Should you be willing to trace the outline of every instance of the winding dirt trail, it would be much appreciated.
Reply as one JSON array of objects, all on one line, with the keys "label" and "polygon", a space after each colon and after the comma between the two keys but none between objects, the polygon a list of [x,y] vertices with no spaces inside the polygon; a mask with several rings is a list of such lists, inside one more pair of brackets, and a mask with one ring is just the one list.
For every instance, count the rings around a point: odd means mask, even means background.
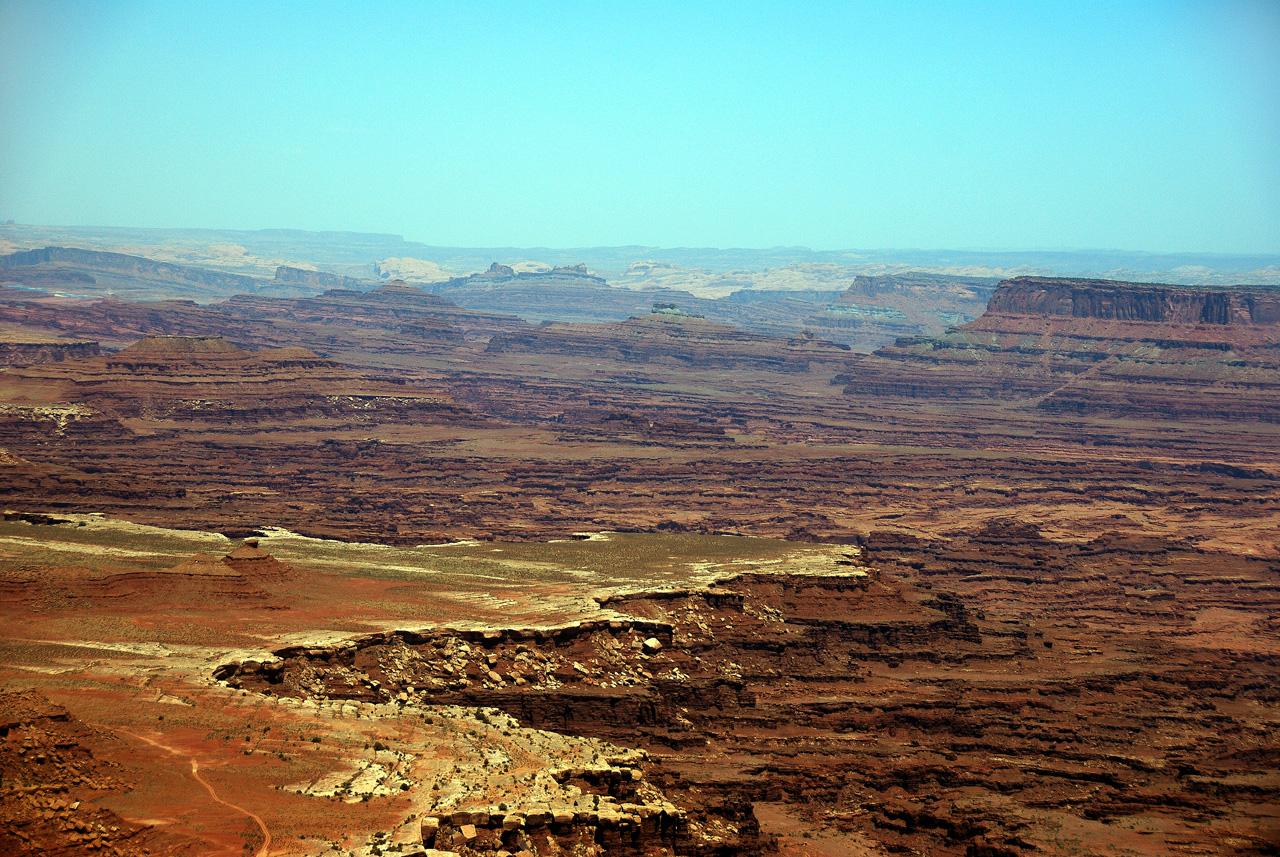
[{"label": "winding dirt trail", "polygon": [[258,825],[264,836],[264,841],[255,854],[255,857],[268,857],[272,840],[271,834],[265,823],[261,817],[249,810],[224,800],[217,794],[212,786],[200,775],[198,762],[194,755],[187,754],[143,735],[137,734],[114,727],[113,731],[128,735],[173,755],[184,756],[190,761],[192,777],[203,786],[213,801],[250,818]]}]

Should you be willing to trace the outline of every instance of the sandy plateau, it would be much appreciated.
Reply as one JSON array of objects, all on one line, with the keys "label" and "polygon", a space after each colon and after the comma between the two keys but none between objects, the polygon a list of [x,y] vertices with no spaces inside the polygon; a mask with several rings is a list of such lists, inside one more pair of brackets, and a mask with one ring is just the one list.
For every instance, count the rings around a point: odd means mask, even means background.
[{"label": "sandy plateau", "polygon": [[[486,838],[510,844],[634,837],[642,828],[664,828],[643,850],[656,853],[692,836],[699,828],[646,777],[647,753],[598,739],[528,728],[493,706],[441,702],[437,692],[527,686],[536,694],[579,685],[584,678],[563,659],[543,654],[559,636],[594,627],[652,670],[612,671],[591,660],[595,688],[640,686],[645,676],[682,676],[651,634],[671,640],[669,627],[620,613],[609,601],[651,589],[705,588],[715,578],[767,569],[820,577],[866,574],[849,570],[849,549],[725,537],[615,534],[546,545],[476,544],[414,549],[322,542],[279,531],[245,545],[217,535],[141,527],[84,515],[60,520],[14,515],[0,527],[5,606],[2,762],[7,848],[38,852],[292,854],[373,853],[397,843],[421,845],[423,819],[459,831],[458,813],[487,814]],[[434,643],[419,688],[364,679],[339,691],[281,695],[245,688],[276,674],[287,658],[340,659],[408,641]],[[496,627],[529,640],[510,662],[499,662]],[[525,598],[531,577],[539,582],[538,598]],[[523,821],[503,832],[502,819]],[[516,659],[528,678],[514,678]]]}]

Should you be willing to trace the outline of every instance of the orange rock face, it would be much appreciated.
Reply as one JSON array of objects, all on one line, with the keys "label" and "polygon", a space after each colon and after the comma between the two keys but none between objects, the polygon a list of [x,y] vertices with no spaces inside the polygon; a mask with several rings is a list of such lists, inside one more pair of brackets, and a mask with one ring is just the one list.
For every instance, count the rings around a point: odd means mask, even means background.
[{"label": "orange rock face", "polygon": [[130,775],[94,756],[93,747],[120,743],[109,732],[88,726],[37,692],[0,692],[0,847],[8,855],[57,855],[93,852],[134,856],[184,850],[195,844],[156,826],[127,821],[115,812],[88,804],[94,797],[112,790],[127,790],[134,785]]}]

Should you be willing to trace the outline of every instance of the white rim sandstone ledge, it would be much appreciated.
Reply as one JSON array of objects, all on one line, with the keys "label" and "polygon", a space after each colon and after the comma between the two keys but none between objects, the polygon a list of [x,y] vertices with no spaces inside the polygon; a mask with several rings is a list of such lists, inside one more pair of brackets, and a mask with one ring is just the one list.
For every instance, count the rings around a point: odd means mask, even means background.
[{"label": "white rim sandstone ledge", "polygon": [[[596,831],[606,831],[652,841],[672,841],[687,824],[686,814],[671,802],[651,803],[617,803],[607,797],[597,801],[597,795],[585,795],[571,803],[532,804],[504,810],[495,806],[434,812],[424,816],[420,821],[421,844],[425,847],[461,848],[466,847],[480,850],[519,849],[520,833],[541,832],[557,836],[569,836],[575,833],[584,833],[597,840]],[[640,772],[622,771],[635,776]]]}]

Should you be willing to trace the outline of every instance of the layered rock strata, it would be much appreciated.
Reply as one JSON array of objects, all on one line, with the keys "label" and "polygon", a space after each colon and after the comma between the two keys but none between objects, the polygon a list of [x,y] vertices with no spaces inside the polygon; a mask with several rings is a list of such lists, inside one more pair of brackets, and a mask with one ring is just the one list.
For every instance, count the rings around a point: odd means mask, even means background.
[{"label": "layered rock strata", "polygon": [[[464,415],[446,396],[387,380],[366,379],[303,348],[295,347],[247,352],[218,337],[148,336],[128,348],[107,357],[13,369],[5,380],[24,400],[77,409],[71,421],[83,434],[96,420],[217,421],[223,424],[276,422],[317,416],[367,420],[394,414],[397,420],[441,420]],[[40,406],[10,405],[12,414],[26,418],[27,432],[39,433],[44,425]],[[124,431],[118,424],[113,432],[109,423],[101,428],[107,435]],[[66,419],[58,430],[67,431]]]},{"label": "layered rock strata", "polygon": [[496,336],[488,342],[486,354],[540,354],[575,359],[610,359],[625,364],[661,363],[699,369],[744,369],[786,373],[807,372],[812,364],[842,362],[849,348],[807,334],[785,339],[747,333],[728,326],[663,308],[623,322],[598,325],[571,325],[553,324],[523,333]]},{"label": "layered rock strata", "polygon": [[390,283],[368,291],[333,289],[317,296],[289,299],[254,294],[234,296],[220,303],[201,306],[190,300],[126,301],[113,298],[79,299],[33,296],[29,291],[6,294],[0,289],[0,323],[59,337],[93,338],[117,349],[147,335],[221,336],[245,349],[298,345],[360,366],[380,354],[425,355],[454,349],[465,340],[486,339],[495,333],[519,331],[527,326],[516,317],[465,310],[443,299],[402,284]]},{"label": "layered rock strata", "polygon": [[39,363],[58,362],[69,359],[96,357],[102,353],[97,341],[64,340],[26,336],[6,338],[0,333],[0,366],[27,366]]},{"label": "layered rock strata", "polygon": [[1234,420],[1280,423],[1280,293],[1259,289],[1213,290],[1154,285],[1026,277],[1001,283],[983,316],[937,339],[902,339],[861,363],[855,372],[844,376],[847,394],[888,398],[1019,401],[1050,414],[1177,420]]},{"label": "layered rock strata", "polygon": [[[227,663],[217,674],[237,687],[288,697],[452,703],[500,708],[526,724],[637,745],[649,750],[637,769],[686,815],[669,841],[637,821],[635,842],[668,847],[676,854],[755,854],[790,845],[787,830],[825,831],[827,848],[875,847],[943,855],[1065,853],[1080,845],[1107,854],[1128,848],[1134,826],[1148,831],[1145,846],[1168,853],[1263,854],[1279,823],[1272,809],[1280,789],[1272,762],[1280,750],[1267,731],[1276,703],[1269,679],[1276,667],[1278,569],[1270,562],[1208,553],[1175,541],[1110,537],[1087,543],[1051,541],[1025,525],[999,520],[966,536],[927,542],[881,533],[868,540],[867,557],[885,569],[869,572],[852,551],[846,575],[740,575],[703,589],[638,593],[604,599],[614,618],[555,628],[389,633],[352,640],[338,647],[281,648],[270,663]],[[471,821],[435,813],[435,844],[467,854],[516,844]],[[603,780],[584,771],[583,794]],[[583,840],[565,826],[559,845]]]},{"label": "layered rock strata", "polygon": [[[294,647],[276,650],[274,661],[227,663],[215,675],[235,687],[288,696],[484,706],[504,710],[530,726],[641,744],[667,752],[706,747],[708,736],[738,730],[767,733],[784,730],[788,717],[771,695],[796,681],[819,693],[868,679],[865,663],[938,662],[983,648],[977,628],[959,602],[886,582],[856,564],[851,553],[845,575],[741,575],[705,590],[681,590],[605,599],[601,606],[630,614],[557,628],[387,633],[350,641],[336,648]],[[642,765],[648,780],[665,783],[671,798],[648,804],[630,797],[627,772],[572,770],[562,776],[585,794],[606,794],[622,804],[608,809],[567,807],[554,828],[561,848],[585,840],[612,854],[651,854],[661,846],[680,854],[746,854],[770,850],[772,839],[762,835],[750,804],[768,792],[709,782],[683,766],[670,768],[657,759]],[[547,825],[556,813],[524,817],[501,833],[488,808],[485,823],[437,813],[429,844],[478,851],[529,844],[519,837],[522,828]],[[987,641],[987,653],[1023,644],[1013,637],[1009,644]],[[768,687],[769,703],[756,699]]]},{"label": "layered rock strata", "polygon": [[859,275],[843,294],[805,321],[818,334],[849,344],[859,351],[869,352],[902,336],[937,336],[950,327],[970,321],[981,315],[998,281],[988,278],[909,273],[893,275],[873,276]]},{"label": "layered rock strata", "polygon": [[466,339],[486,339],[496,333],[507,333],[524,329],[528,326],[515,316],[463,309],[453,302],[398,281],[392,281],[371,290],[331,289],[316,297],[287,300],[238,295],[218,305],[218,310],[228,316],[247,321],[269,319],[275,324],[288,323],[347,331],[376,331],[415,337],[437,345],[456,344]]}]

